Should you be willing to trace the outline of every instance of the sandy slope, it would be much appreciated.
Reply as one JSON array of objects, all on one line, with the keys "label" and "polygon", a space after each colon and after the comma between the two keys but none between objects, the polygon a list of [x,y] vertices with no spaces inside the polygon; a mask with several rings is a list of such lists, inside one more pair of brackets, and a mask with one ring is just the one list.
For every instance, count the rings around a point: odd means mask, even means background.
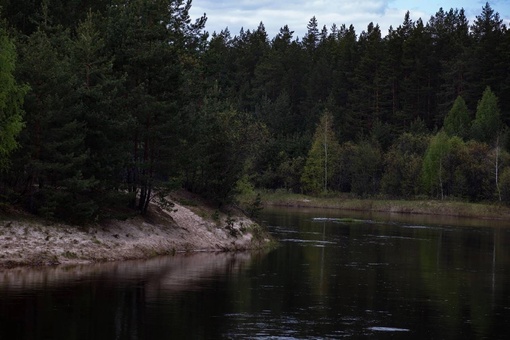
[{"label": "sandy slope", "polygon": [[230,221],[231,229],[227,228],[229,222],[226,215],[213,221],[207,210],[195,212],[184,206],[176,203],[172,209],[164,209],[154,206],[147,218],[138,217],[124,221],[110,221],[83,227],[79,227],[60,224],[45,224],[40,221],[22,221],[10,219],[0,219],[0,268],[28,265],[36,266],[40,265],[75,264],[146,258],[164,254],[173,254],[177,252],[187,252],[206,251],[210,252],[240,250],[259,248],[271,241],[257,224],[245,217],[237,216]]}]

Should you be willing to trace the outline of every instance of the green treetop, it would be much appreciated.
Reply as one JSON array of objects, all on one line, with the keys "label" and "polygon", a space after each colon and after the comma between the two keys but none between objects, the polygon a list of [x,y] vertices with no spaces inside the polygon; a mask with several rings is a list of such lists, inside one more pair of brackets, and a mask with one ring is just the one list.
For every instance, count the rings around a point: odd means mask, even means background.
[{"label": "green treetop", "polygon": [[453,106],[446,116],[444,120],[444,129],[446,133],[450,136],[457,136],[463,138],[467,137],[469,132],[469,128],[471,123],[471,118],[466,104],[464,100],[461,96],[458,96],[453,105]]},{"label": "green treetop", "polygon": [[10,152],[17,147],[17,143],[16,138],[23,126],[22,118],[23,114],[22,106],[24,97],[27,91],[27,87],[18,85],[13,75],[15,69],[16,57],[15,48],[3,27],[0,27],[0,170],[5,169],[7,158]]},{"label": "green treetop", "polygon": [[478,102],[475,121],[474,119],[472,130],[472,136],[476,139],[483,142],[490,143],[499,135],[503,127],[502,124],[500,110],[498,104],[498,99],[488,86],[487,86],[483,94],[482,99]]},{"label": "green treetop", "polygon": [[331,182],[336,158],[339,150],[339,145],[333,130],[333,115],[327,110],[322,116],[315,132],[313,142],[306,161],[301,180],[305,192],[314,193],[318,193],[322,191],[326,192],[328,188],[328,182]]},{"label": "green treetop", "polygon": [[442,199],[444,196],[443,190],[444,164],[445,159],[450,150],[449,138],[444,131],[441,131],[432,138],[424,158],[422,172],[422,182],[425,190],[431,193],[435,192],[436,186],[437,185]]}]

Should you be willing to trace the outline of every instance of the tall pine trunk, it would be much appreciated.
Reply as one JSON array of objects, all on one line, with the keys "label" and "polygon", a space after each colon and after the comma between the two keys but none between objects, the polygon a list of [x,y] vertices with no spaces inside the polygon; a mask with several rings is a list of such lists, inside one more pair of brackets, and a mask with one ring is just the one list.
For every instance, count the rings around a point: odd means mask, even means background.
[{"label": "tall pine trunk", "polygon": [[137,154],[138,146],[138,133],[135,133],[135,136],[133,146],[133,154],[132,167],[128,171],[128,191],[132,196],[129,204],[131,208],[136,208],[136,200],[138,192],[137,186],[138,178],[138,158]]}]

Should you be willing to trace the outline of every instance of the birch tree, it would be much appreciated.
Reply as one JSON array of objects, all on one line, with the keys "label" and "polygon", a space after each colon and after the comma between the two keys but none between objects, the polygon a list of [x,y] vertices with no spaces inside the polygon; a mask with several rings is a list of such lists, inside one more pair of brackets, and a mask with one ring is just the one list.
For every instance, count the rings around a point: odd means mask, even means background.
[{"label": "birch tree", "polygon": [[328,192],[328,184],[331,180],[339,148],[339,145],[333,129],[333,116],[329,111],[325,111],[320,120],[315,132],[312,145],[308,155],[301,179],[304,191],[310,193],[316,194],[320,192]]},{"label": "birch tree", "polygon": [[444,189],[444,183],[446,174],[445,165],[447,157],[451,150],[452,143],[446,133],[442,130],[431,139],[429,146],[425,154],[422,171],[422,183],[426,192],[433,194],[437,192],[443,201],[445,196]]}]

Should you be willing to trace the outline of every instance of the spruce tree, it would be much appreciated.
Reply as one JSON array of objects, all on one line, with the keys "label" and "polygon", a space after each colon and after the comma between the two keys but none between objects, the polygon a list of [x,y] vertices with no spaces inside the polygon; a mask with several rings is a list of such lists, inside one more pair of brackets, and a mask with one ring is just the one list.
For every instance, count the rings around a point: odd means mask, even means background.
[{"label": "spruce tree", "polygon": [[462,138],[467,138],[469,135],[471,122],[472,120],[469,113],[467,106],[464,100],[461,96],[458,96],[454,103],[452,108],[448,113],[444,120],[444,124],[443,126],[446,133],[450,136],[458,136]]},{"label": "spruce tree", "polygon": [[489,86],[487,86],[482,97],[478,103],[476,112],[476,116],[472,126],[472,137],[479,141],[491,144],[500,134],[503,129],[500,110],[498,104],[498,99]]}]

